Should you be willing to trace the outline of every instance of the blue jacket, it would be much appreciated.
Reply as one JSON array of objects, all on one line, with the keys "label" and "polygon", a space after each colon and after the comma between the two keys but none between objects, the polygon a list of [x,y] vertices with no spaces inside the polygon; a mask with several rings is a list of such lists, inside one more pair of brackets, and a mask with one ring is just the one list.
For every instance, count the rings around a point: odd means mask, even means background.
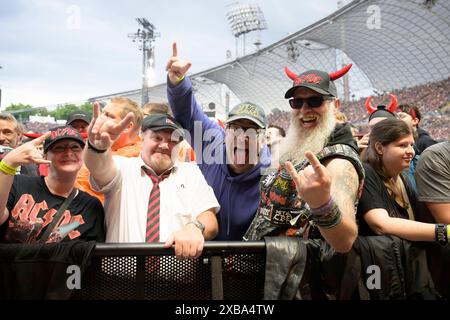
[{"label": "blue jacket", "polygon": [[[168,100],[175,118],[190,134],[190,143],[196,153],[196,158],[200,168],[208,184],[212,187],[221,207],[218,214],[219,226],[219,233],[215,240],[228,241],[241,240],[254,217],[260,201],[259,184],[262,171],[268,167],[269,152],[266,145],[263,150],[260,163],[249,171],[235,176],[231,174],[226,163],[226,151],[224,139],[225,133],[221,127],[204,114],[193,93],[191,80],[187,77],[175,87],[167,86]],[[210,154],[215,155],[215,162],[205,156]],[[195,137],[202,134],[201,138]]]}]

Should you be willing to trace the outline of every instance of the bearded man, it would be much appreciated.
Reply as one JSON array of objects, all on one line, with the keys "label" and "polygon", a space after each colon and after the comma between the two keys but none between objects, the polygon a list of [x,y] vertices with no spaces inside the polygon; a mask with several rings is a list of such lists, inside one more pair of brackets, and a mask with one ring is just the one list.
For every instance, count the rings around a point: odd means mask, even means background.
[{"label": "bearded man", "polygon": [[257,214],[244,237],[245,240],[259,240],[267,236],[296,236],[306,238],[323,238],[338,252],[349,252],[357,236],[357,225],[355,219],[356,208],[364,178],[364,172],[357,152],[358,148],[353,138],[349,124],[336,124],[335,112],[340,106],[334,81],[344,75],[352,67],[349,65],[332,74],[316,70],[309,70],[299,75],[285,69],[288,76],[295,82],[285,95],[292,109],[291,123],[287,134],[280,146],[279,165],[262,178],[260,183],[261,199]]}]

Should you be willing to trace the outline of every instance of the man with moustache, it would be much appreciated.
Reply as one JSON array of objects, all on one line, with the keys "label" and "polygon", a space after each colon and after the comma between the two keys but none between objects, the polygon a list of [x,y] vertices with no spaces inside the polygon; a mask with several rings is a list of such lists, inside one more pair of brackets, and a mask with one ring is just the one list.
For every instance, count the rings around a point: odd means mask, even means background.
[{"label": "man with moustache", "polygon": [[178,145],[183,139],[182,127],[170,116],[161,114],[148,116],[142,121],[141,129],[142,135],[142,149],[139,157],[128,157],[113,155],[112,147],[134,120],[134,115],[131,111],[119,122],[105,113],[100,114],[98,104],[94,104],[93,119],[89,127],[85,163],[90,172],[90,182],[94,190],[105,194],[105,208],[106,242],[136,243],[143,242],[149,243],[164,242],[167,249],[175,244],[175,255],[181,259],[199,257],[203,249],[204,241],[214,238],[218,231],[216,215],[219,206],[212,190],[195,164],[175,161]]},{"label": "man with moustache", "polygon": [[317,70],[309,70],[297,76],[286,68],[286,73],[295,82],[285,95],[292,109],[291,124],[286,136],[280,146],[280,165],[262,178],[260,183],[261,199],[258,211],[244,238],[248,240],[259,240],[267,236],[294,236],[306,238],[324,238],[335,251],[343,253],[350,250],[357,236],[357,227],[355,216],[358,200],[364,177],[364,172],[357,152],[358,148],[352,136],[349,124],[336,124],[335,113],[340,105],[334,80],[338,79],[350,69],[350,65],[332,74]]}]

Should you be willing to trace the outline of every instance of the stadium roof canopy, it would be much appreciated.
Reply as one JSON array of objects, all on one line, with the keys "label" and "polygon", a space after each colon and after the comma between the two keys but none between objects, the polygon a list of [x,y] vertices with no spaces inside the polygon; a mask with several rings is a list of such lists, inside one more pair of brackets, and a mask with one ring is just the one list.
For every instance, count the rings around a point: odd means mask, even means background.
[{"label": "stadium roof canopy", "polygon": [[[354,65],[347,79],[336,80],[339,94],[347,99],[352,97],[372,94],[374,90],[381,92],[408,87],[448,78],[450,74],[450,0],[355,0],[327,17],[257,52],[219,66],[191,75],[197,99],[205,107],[214,102],[218,110],[225,112],[228,108],[241,101],[251,101],[260,105],[268,112],[274,108],[287,109],[288,105],[284,98],[285,91],[291,86],[291,82],[284,73],[284,65],[299,74],[307,69],[316,69],[333,72],[351,61]],[[155,102],[166,101],[166,88],[165,83],[149,88],[149,100]],[[114,96],[126,96],[138,102],[141,100],[141,89],[104,96],[96,97],[89,100],[109,99]]]}]

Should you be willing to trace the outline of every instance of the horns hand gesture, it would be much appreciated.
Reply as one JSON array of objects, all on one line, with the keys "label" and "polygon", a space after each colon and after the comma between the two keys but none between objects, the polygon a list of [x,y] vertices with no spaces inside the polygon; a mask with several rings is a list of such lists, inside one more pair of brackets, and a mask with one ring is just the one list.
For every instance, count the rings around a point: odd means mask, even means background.
[{"label": "horns hand gesture", "polygon": [[312,152],[308,151],[304,154],[311,164],[301,171],[297,172],[291,162],[286,162],[286,168],[294,181],[298,195],[308,204],[310,208],[317,208],[327,203],[330,198],[331,184],[331,176],[327,168],[321,164],[315,155]]},{"label": "horns hand gesture", "polygon": [[40,147],[44,142],[50,135],[52,133],[48,132],[33,140],[23,144],[10,152],[4,157],[3,161],[7,164],[13,167],[17,167],[19,166],[33,163],[38,164],[50,164],[51,161],[44,159],[43,153],[40,151]]},{"label": "horns hand gesture", "polygon": [[96,101],[93,105],[93,118],[88,128],[88,138],[90,143],[96,148],[100,150],[105,150],[109,148],[113,143],[120,135],[129,125],[134,119],[134,114],[130,112],[119,122],[116,120],[108,117],[104,114],[100,114],[100,109],[99,105]]}]

